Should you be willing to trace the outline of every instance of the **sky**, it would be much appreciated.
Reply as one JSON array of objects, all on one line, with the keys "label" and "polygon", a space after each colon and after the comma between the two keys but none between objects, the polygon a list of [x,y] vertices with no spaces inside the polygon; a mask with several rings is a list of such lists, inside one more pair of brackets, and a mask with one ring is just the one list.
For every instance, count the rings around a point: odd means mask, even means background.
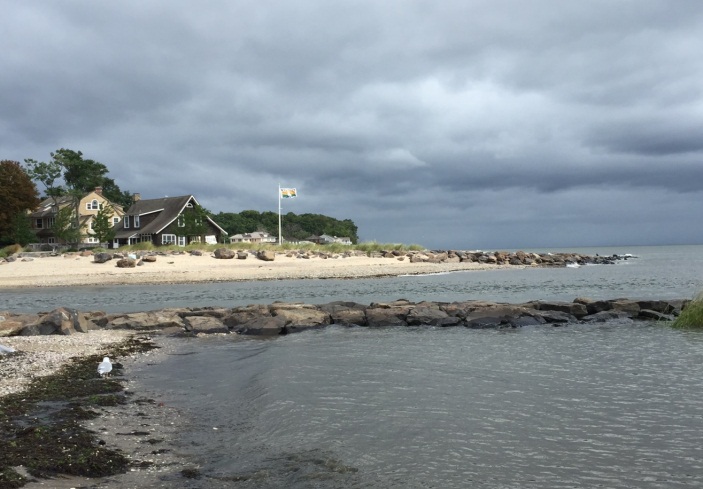
[{"label": "sky", "polygon": [[354,221],[364,242],[419,244],[434,249],[506,249],[703,243],[703,3],[698,0],[504,0],[334,0],[269,1],[265,0],[31,1],[0,0],[0,159],[50,161],[50,152],[67,147],[106,165],[119,187],[147,198],[192,194],[211,212],[278,211],[278,186],[297,188],[298,198],[282,200],[282,213],[316,213]]}]

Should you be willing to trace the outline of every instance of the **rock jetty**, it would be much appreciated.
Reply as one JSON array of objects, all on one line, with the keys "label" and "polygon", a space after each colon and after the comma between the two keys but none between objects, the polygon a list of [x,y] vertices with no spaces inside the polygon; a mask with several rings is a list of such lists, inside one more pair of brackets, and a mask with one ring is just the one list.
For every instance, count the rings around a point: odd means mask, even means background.
[{"label": "rock jetty", "polygon": [[144,332],[183,335],[218,333],[230,333],[259,336],[277,336],[335,325],[366,327],[462,327],[472,329],[490,329],[519,328],[529,326],[563,326],[571,324],[592,324],[615,320],[626,322],[642,320],[672,321],[690,301],[686,300],[632,300],[628,299],[596,300],[578,298],[573,301],[535,301],[519,304],[513,304],[471,300],[459,302],[414,302],[403,300],[365,305],[353,302],[338,301],[320,305],[278,302],[267,305],[257,304],[232,308],[172,308],[146,312],[118,314],[107,314],[103,312],[82,312],[65,307],[43,314],[24,314],[0,313],[0,336],[60,334],[65,335],[77,334],[94,329],[122,329]]}]

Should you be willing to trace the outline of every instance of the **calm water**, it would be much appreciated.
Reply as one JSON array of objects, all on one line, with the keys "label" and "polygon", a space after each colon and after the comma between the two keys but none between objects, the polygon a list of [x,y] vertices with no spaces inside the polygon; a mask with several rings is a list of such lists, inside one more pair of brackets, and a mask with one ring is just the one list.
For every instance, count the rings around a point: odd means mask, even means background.
[{"label": "calm water", "polygon": [[[242,339],[233,335],[190,339],[165,339],[171,353],[155,365],[143,363],[129,373],[139,387],[178,411],[186,423],[177,444],[178,452],[202,470],[202,478],[190,481],[177,475],[164,475],[159,487],[326,488],[660,488],[703,488],[703,334],[675,331],[661,324],[624,322],[554,328],[545,326],[505,332],[451,328],[330,328],[267,340]],[[506,270],[370,280],[291,281],[177,286],[85,288],[1,292],[0,310],[46,310],[59,305],[113,311],[133,311],[175,306],[229,306],[278,300],[320,303],[346,299],[366,303],[400,298],[443,301],[477,299],[518,302],[536,299],[611,298],[688,298],[703,289],[703,246],[583,250],[591,254],[631,253],[639,257],[617,265],[559,269]]]},{"label": "calm water", "polygon": [[703,487],[703,380],[703,334],[677,332],[662,326],[638,323],[560,328],[541,327],[508,332],[472,330],[461,328],[330,328],[268,341],[214,339],[193,340],[183,346],[183,353],[140,371],[142,385],[161,390],[164,401],[192,421],[182,434],[180,450],[204,474],[200,480],[186,482],[177,476],[166,477],[162,487],[425,488],[571,488],[575,487],[640,488]]}]

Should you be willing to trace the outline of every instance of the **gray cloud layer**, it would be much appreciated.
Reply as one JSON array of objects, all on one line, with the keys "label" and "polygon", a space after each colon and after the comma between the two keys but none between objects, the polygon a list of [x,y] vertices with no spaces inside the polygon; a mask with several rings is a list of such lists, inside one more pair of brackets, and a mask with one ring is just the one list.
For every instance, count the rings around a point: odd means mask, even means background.
[{"label": "gray cloud layer", "polygon": [[285,201],[284,211],[321,213],[357,222],[362,239],[458,248],[703,243],[703,229],[694,224],[703,213],[703,60],[703,4],[697,1],[611,0],[582,2],[524,1],[369,1],[331,2],[302,0],[297,2],[87,2],[1,2],[4,48],[0,53],[0,158],[47,160],[49,152],[65,146],[107,165],[119,186],[149,197],[193,193],[211,211],[277,210],[276,185],[298,187],[300,198]]}]

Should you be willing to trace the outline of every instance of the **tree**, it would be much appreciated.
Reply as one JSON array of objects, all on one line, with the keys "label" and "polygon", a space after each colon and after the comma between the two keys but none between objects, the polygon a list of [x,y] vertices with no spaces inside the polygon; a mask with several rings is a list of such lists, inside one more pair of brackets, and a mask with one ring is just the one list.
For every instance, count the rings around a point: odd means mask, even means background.
[{"label": "tree", "polygon": [[32,228],[31,224],[31,220],[28,214],[24,212],[19,212],[13,221],[11,231],[9,235],[10,241],[24,247],[30,243],[35,242],[37,238],[35,233]]},{"label": "tree", "polygon": [[179,234],[188,237],[198,237],[201,242],[205,242],[205,237],[207,233],[208,229],[207,223],[208,211],[199,205],[195,204],[189,211],[185,211],[179,218],[183,224],[180,228]]},{"label": "tree", "polygon": [[92,229],[94,233],[94,237],[101,243],[109,242],[113,240],[115,236],[115,232],[111,220],[112,214],[114,211],[112,207],[108,204],[100,208],[93,220],[93,225]]},{"label": "tree", "polygon": [[39,204],[38,191],[30,176],[17,161],[3,160],[0,164],[0,242],[9,243],[12,239],[12,235],[17,216],[30,210],[34,210]]},{"label": "tree", "polygon": [[73,244],[80,242],[82,234],[80,228],[76,223],[74,208],[71,206],[60,208],[57,212],[52,230],[55,236],[66,243]]}]

